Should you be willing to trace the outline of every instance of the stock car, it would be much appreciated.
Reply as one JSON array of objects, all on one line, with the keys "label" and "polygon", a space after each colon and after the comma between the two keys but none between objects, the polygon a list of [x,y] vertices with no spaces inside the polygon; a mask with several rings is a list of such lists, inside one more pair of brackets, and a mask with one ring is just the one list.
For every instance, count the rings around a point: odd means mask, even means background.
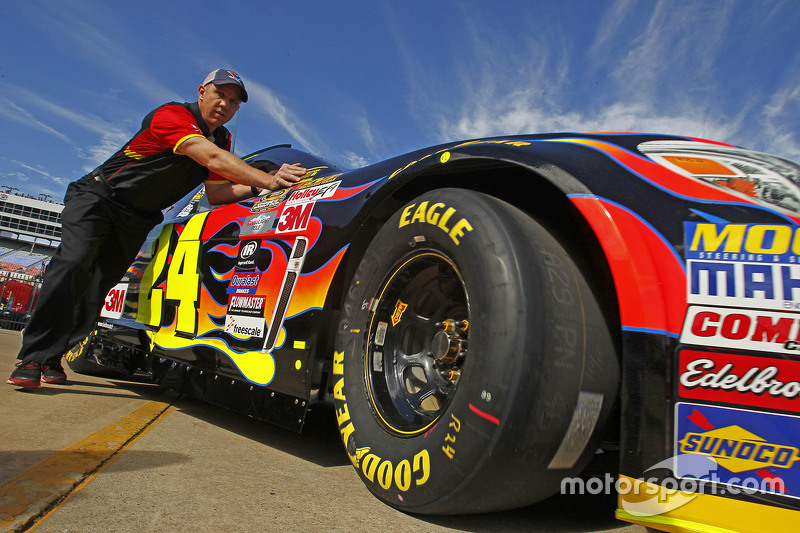
[{"label": "stock car", "polygon": [[283,144],[262,150],[243,159],[267,172],[285,163],[301,163],[309,171],[296,186],[212,209],[199,189],[169,211],[119,285],[110,291],[97,330],[66,357],[76,372],[106,367],[126,373],[147,372],[155,383],[299,432],[311,407],[331,401],[342,443],[361,479],[376,497],[402,511],[427,514],[479,513],[526,506],[569,488],[597,489],[583,469],[597,455],[614,458],[618,518],[665,531],[792,530],[800,517],[800,419],[797,415],[800,392],[800,167],[786,159],[717,142],[672,135],[605,133],[555,133],[477,139],[434,146],[351,171]]}]

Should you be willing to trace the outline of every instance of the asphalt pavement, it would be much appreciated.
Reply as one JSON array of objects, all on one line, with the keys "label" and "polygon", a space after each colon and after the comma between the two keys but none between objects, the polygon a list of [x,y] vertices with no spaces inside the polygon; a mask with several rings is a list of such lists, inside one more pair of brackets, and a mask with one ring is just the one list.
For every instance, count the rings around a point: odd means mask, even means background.
[{"label": "asphalt pavement", "polygon": [[[331,405],[319,405],[309,415],[301,435],[165,391],[147,383],[74,374],[68,370],[68,385],[45,385],[31,392],[3,383],[0,387],[0,531],[75,532],[190,531],[295,532],[517,532],[521,531],[642,533],[645,529],[614,519],[615,495],[558,495],[542,503],[519,510],[488,514],[444,517],[416,516],[400,512],[375,499],[360,481],[339,442]],[[0,330],[0,373],[12,371],[21,340],[19,332]]]}]

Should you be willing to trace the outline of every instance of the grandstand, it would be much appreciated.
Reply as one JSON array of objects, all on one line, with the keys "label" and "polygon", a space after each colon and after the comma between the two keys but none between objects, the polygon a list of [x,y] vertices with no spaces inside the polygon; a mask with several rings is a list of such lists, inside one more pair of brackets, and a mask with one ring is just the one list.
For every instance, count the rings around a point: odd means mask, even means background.
[{"label": "grandstand", "polygon": [[36,253],[29,251],[30,246],[27,245],[19,249],[11,249],[0,246],[0,271],[17,272],[36,276],[41,273],[53,254],[48,254]]},{"label": "grandstand", "polygon": [[49,201],[44,194],[37,198],[22,194],[14,194],[15,189],[5,186],[0,186],[0,328],[9,329],[21,329],[27,321],[29,314],[35,303],[41,283],[41,275],[60,242],[61,234],[61,213],[64,204]]}]

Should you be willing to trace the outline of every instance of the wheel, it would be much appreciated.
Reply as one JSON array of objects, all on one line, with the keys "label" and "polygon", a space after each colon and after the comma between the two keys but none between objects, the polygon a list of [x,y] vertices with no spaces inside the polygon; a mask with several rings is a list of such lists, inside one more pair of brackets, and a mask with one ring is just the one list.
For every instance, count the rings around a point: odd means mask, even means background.
[{"label": "wheel", "polygon": [[77,373],[91,375],[105,375],[109,373],[109,370],[96,362],[91,354],[95,333],[91,332],[84,340],[77,344],[65,354],[65,359],[70,369]]},{"label": "wheel", "polygon": [[519,507],[539,501],[558,491],[562,478],[577,475],[594,453],[615,399],[618,383],[618,363],[606,322],[588,286],[570,256],[545,229],[524,212],[491,196],[460,189],[441,189],[424,194],[393,215],[373,239],[356,270],[343,305],[333,360],[333,397],[342,441],[362,480],[377,497],[403,511],[432,514],[477,513]]}]

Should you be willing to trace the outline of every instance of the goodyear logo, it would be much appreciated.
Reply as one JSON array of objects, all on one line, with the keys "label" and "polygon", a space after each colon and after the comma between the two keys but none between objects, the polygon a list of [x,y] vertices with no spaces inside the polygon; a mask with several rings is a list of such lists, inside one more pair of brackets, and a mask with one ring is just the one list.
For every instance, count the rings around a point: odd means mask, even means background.
[{"label": "goodyear logo", "polygon": [[800,228],[787,225],[767,224],[723,224],[701,223],[685,223],[686,258],[731,261],[755,261],[796,262],[800,252]]},{"label": "goodyear logo", "polygon": [[771,443],[760,437],[738,426],[734,425],[700,433],[690,432],[684,435],[683,439],[679,441],[681,453],[690,453],[710,456],[717,460],[718,464],[733,472],[740,472],[768,467],[791,468],[800,457],[800,450],[796,447]]}]

